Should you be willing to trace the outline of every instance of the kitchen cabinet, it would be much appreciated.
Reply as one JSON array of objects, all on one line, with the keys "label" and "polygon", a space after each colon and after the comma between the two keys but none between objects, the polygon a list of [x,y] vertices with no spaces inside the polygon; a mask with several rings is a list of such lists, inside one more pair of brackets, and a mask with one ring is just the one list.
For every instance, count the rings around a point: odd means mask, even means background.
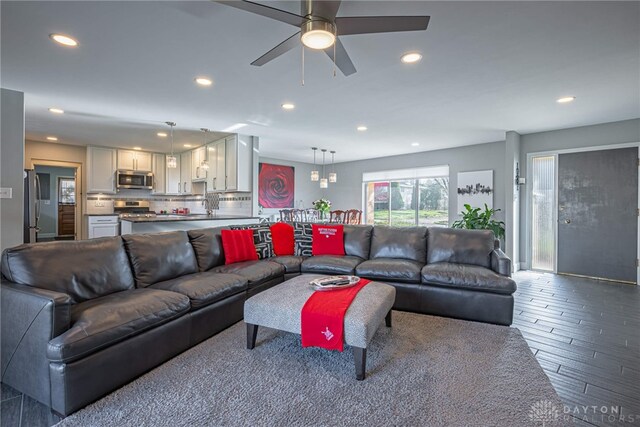
[{"label": "kitchen cabinet", "polygon": [[119,228],[119,221],[117,215],[109,215],[107,216],[89,216],[88,223],[88,238],[90,239],[95,238],[116,236],[120,235]]},{"label": "kitchen cabinet", "polygon": [[205,182],[208,175],[208,167],[207,151],[206,146],[203,146],[192,150],[192,181],[199,182]]},{"label": "kitchen cabinet", "polygon": [[166,156],[163,154],[154,153],[152,156],[152,167],[151,167],[153,175],[153,188],[151,191],[152,194],[165,194],[166,190]]},{"label": "kitchen cabinet", "polygon": [[[177,168],[166,168],[165,172],[166,176],[166,181],[165,194],[170,195],[176,195],[180,194],[181,186],[181,168],[180,155],[176,155],[177,159]],[[166,156],[165,157],[165,167],[166,165]]]},{"label": "kitchen cabinet", "polygon": [[151,153],[143,152],[132,150],[117,150],[117,168],[120,170],[143,171],[151,171],[152,167],[152,157]]},{"label": "kitchen cabinet", "polygon": [[209,156],[209,177],[207,180],[207,187],[208,191],[236,191],[247,192],[251,191],[252,183],[253,149],[253,136],[233,135],[207,145],[207,149]]},{"label": "kitchen cabinet", "polygon": [[217,147],[218,141],[210,143],[206,145],[206,151],[209,168],[207,172],[206,182],[206,186],[207,192],[212,192],[216,190],[215,188],[217,181],[217,175],[216,177],[217,169]]},{"label": "kitchen cabinet", "polygon": [[87,149],[87,193],[95,193],[116,194],[115,182],[116,162],[116,149],[89,146]]},{"label": "kitchen cabinet", "polygon": [[180,194],[184,194],[186,195],[192,193],[192,187],[191,183],[192,179],[192,151],[181,153],[179,158],[180,164],[180,179],[181,185],[180,190]]}]

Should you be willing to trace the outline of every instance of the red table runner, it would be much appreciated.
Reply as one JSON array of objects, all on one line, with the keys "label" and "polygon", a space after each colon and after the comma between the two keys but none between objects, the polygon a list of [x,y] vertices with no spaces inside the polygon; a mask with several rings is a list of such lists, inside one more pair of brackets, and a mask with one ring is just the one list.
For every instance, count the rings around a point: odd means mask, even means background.
[{"label": "red table runner", "polygon": [[331,350],[343,351],[344,339],[344,319],[346,312],[359,291],[371,281],[366,279],[361,279],[356,285],[345,289],[325,291],[315,291],[306,302],[301,311],[301,324],[302,346],[307,347],[315,346]]}]

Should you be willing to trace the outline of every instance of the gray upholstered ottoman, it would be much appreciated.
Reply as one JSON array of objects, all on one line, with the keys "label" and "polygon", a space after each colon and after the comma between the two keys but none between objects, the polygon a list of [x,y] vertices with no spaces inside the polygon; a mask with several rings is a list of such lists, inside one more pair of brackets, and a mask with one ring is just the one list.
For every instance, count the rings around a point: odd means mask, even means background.
[{"label": "gray upholstered ottoman", "polygon": [[[244,307],[244,320],[247,325],[247,349],[253,349],[256,341],[258,326],[262,326],[297,334],[301,334],[301,310],[307,300],[314,292],[313,288],[309,285],[309,281],[324,275],[301,275],[253,296],[246,301]],[[387,326],[391,327],[391,309],[395,301],[395,288],[389,285],[373,281],[360,290],[346,313],[344,321],[344,335],[345,343],[352,347],[355,361],[356,373],[356,379],[361,380],[365,379],[366,363],[366,348],[384,318]]]}]

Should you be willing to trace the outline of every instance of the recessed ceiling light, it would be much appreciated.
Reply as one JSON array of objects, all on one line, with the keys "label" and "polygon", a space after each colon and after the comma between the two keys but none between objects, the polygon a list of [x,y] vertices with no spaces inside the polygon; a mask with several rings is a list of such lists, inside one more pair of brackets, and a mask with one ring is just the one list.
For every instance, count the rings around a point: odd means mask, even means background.
[{"label": "recessed ceiling light", "polygon": [[193,80],[199,85],[204,86],[211,86],[213,82],[212,81],[212,80],[206,77],[197,77]]},{"label": "recessed ceiling light", "polygon": [[295,109],[295,105],[292,103],[285,103],[281,105],[282,109],[287,110],[291,110]]},{"label": "recessed ceiling light", "polygon": [[422,55],[420,53],[416,52],[409,52],[402,55],[401,60],[404,63],[414,63],[419,61],[422,59]]},{"label": "recessed ceiling light", "polygon": [[133,147],[133,150],[141,150],[141,147]]},{"label": "recessed ceiling light", "polygon": [[54,136],[48,136],[45,138],[49,141],[58,141],[58,138]]},{"label": "recessed ceiling light", "polygon": [[359,127],[358,125],[357,130],[362,132],[367,130],[368,129],[367,126],[362,125],[360,126]]},{"label": "recessed ceiling light", "polygon": [[193,146],[190,144],[184,144],[184,147],[189,148]]},{"label": "recessed ceiling light", "polygon": [[562,97],[557,99],[556,102],[559,103],[568,103],[574,101],[576,97],[574,96],[569,96],[567,97]]},{"label": "recessed ceiling light", "polygon": [[54,41],[62,45],[70,47],[74,47],[78,46],[78,42],[74,39],[68,36],[61,34],[50,34],[50,38]]},{"label": "recessed ceiling light", "polygon": [[420,145],[418,142],[413,142],[411,145],[414,147],[416,147]]},{"label": "recessed ceiling light", "polygon": [[167,133],[163,132],[158,132],[157,135],[159,137],[163,137],[161,138],[167,137]]},{"label": "recessed ceiling light", "polygon": [[51,113],[58,114],[63,114],[64,112],[64,110],[57,108],[50,108],[48,109]]}]

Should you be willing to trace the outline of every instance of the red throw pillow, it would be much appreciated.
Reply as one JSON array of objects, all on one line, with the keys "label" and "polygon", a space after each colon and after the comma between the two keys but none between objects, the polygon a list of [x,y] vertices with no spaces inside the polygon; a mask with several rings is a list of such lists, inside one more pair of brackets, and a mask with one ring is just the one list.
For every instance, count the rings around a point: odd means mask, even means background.
[{"label": "red throw pillow", "polygon": [[222,243],[225,256],[225,264],[230,264],[238,262],[254,260],[258,260],[258,255],[254,244],[253,233],[253,229],[247,229],[243,230],[222,230],[221,233]]},{"label": "red throw pillow", "polygon": [[295,244],[294,233],[294,229],[292,225],[280,222],[272,225],[270,228],[272,239],[274,253],[278,256],[294,255],[294,248]]},{"label": "red throw pillow", "polygon": [[313,238],[312,243],[312,255],[345,255],[344,246],[344,229],[343,225],[322,225],[312,224],[312,234]]}]

